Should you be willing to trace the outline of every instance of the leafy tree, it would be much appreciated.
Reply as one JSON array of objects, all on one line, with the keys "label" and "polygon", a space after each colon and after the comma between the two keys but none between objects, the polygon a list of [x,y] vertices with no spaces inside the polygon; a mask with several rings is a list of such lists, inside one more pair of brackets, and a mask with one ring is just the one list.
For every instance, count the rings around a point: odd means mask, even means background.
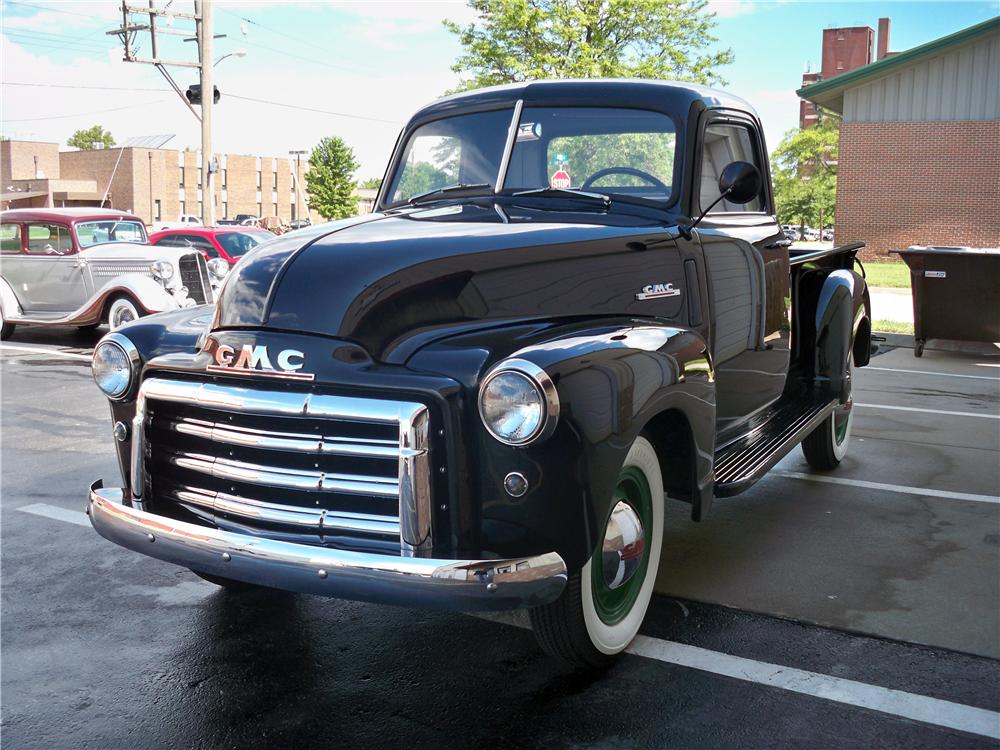
[{"label": "leafy tree", "polygon": [[717,21],[703,0],[468,0],[480,19],[464,27],[446,19],[445,27],[458,36],[464,50],[451,69],[466,76],[456,91],[534,79],[612,77],[686,80],[701,83],[723,82],[714,70],[733,61],[731,49],[711,52],[705,50],[717,40],[711,33]]},{"label": "leafy tree", "polygon": [[326,219],[339,219],[357,215],[357,200],[352,196],[356,185],[353,176],[358,167],[353,149],[337,136],[323,138],[313,150],[308,160],[309,170],[305,173],[306,188],[309,198],[309,206]]},{"label": "leafy tree", "polygon": [[839,119],[826,114],[812,127],[789,131],[772,154],[771,168],[778,214],[782,223],[797,223],[821,228],[832,223],[835,206],[839,132]]},{"label": "leafy tree", "polygon": [[409,198],[456,182],[456,178],[450,173],[427,161],[418,161],[411,164],[407,164],[397,186],[392,200],[400,200]]},{"label": "leafy tree", "polygon": [[358,188],[363,189],[368,189],[377,190],[380,188],[382,181],[382,177],[373,177],[359,182],[358,183]]},{"label": "leafy tree", "polygon": [[67,145],[82,150],[93,150],[97,149],[99,144],[104,148],[109,148],[115,146],[115,140],[110,132],[104,129],[99,125],[94,125],[93,127],[85,129],[80,129],[73,133],[67,141]]}]

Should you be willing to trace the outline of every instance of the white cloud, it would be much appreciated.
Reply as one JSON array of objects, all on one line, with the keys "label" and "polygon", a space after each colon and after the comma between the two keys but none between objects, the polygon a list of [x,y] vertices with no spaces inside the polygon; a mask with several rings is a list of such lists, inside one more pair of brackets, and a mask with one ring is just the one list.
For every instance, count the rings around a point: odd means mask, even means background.
[{"label": "white cloud", "polygon": [[714,13],[720,18],[727,18],[742,15],[756,11],[756,4],[751,0],[709,0],[707,10]]}]

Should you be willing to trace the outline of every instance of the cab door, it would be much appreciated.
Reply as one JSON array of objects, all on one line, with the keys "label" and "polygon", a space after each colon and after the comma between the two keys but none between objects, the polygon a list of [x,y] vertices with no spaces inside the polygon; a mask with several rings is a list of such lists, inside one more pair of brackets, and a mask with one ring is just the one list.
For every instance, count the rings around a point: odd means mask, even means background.
[{"label": "cab door", "polygon": [[699,135],[699,172],[694,183],[697,214],[719,197],[718,178],[724,168],[733,161],[748,161],[758,168],[763,178],[760,195],[743,205],[722,200],[709,213],[698,228],[707,271],[711,316],[711,345],[716,371],[718,429],[725,432],[778,400],[785,387],[789,362],[789,261],[787,244],[774,215],[764,144],[756,121],[744,113],[707,112]]},{"label": "cab door", "polygon": [[26,226],[26,251],[19,260],[19,267],[16,274],[16,286],[12,283],[25,311],[45,313],[68,313],[75,310],[87,301],[87,292],[82,264],[76,253],[69,227],[60,224],[41,222],[29,222]]}]

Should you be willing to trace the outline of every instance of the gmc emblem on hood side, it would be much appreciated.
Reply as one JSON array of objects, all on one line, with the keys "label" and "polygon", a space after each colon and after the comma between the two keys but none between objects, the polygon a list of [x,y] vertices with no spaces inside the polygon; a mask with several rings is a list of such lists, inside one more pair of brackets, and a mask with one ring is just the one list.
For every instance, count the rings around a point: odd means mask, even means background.
[{"label": "gmc emblem on hood side", "polygon": [[275,361],[277,368],[273,365],[267,346],[246,344],[238,351],[233,347],[220,343],[214,350],[214,364],[207,366],[208,371],[223,373],[236,373],[269,377],[304,380],[314,380],[314,374],[299,372],[304,365],[305,356],[303,352],[292,349],[278,351]]}]

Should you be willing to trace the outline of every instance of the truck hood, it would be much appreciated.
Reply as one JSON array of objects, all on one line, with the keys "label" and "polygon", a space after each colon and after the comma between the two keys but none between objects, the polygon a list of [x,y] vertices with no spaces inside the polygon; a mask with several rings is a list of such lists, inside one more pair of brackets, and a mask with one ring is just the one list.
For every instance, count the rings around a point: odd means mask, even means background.
[{"label": "truck hood", "polygon": [[[655,313],[635,296],[647,284],[682,280],[683,276],[678,253],[672,242],[649,253],[637,251],[636,240],[661,238],[666,227],[642,216],[523,210],[464,204],[390,214],[376,214],[295,231],[254,249],[233,269],[220,295],[213,329],[265,328],[327,336],[360,343],[372,357],[384,361],[392,350],[414,336],[425,338],[457,324],[504,319],[670,313],[661,306]],[[658,260],[655,273],[649,266],[654,251]],[[681,297],[666,302],[680,310]]]}]

